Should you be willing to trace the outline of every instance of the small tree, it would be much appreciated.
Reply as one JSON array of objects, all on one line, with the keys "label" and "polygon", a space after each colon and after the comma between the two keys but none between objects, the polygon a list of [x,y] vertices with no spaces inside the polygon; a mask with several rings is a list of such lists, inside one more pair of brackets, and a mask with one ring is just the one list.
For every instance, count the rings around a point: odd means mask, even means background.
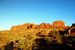
[{"label": "small tree", "polygon": [[49,42],[54,43],[62,43],[61,36],[60,36],[58,31],[54,30],[53,30],[49,32],[49,36],[44,37],[47,39],[48,43],[51,43]]}]

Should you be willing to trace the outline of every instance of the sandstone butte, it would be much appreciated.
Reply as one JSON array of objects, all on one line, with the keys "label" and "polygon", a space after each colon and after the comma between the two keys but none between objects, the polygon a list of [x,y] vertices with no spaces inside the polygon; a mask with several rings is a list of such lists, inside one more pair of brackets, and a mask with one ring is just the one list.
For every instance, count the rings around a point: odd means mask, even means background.
[{"label": "sandstone butte", "polygon": [[[39,24],[28,23],[20,25],[14,26],[11,27],[11,31],[15,31],[18,32],[24,30],[28,29],[27,30],[33,29],[38,30],[42,29],[45,30],[47,29],[48,30],[53,30],[54,29],[58,31],[60,30],[64,30],[69,28],[69,27],[64,25],[66,24],[62,21],[60,20],[56,21],[54,21],[53,24],[46,23],[42,23],[38,25]],[[48,33],[44,32],[43,34],[41,31],[40,35],[48,35]]]},{"label": "sandstone butte", "polygon": [[[3,32],[12,32],[17,33],[24,30],[32,30],[30,29],[35,30],[39,30],[37,31],[44,30],[53,30],[54,29],[58,31],[60,30],[64,30],[69,28],[69,27],[64,25],[66,24],[62,21],[60,20],[56,21],[54,21],[53,24],[46,23],[42,23],[38,25],[39,24],[28,23],[20,25],[14,26],[12,26],[10,30],[6,31],[2,31]],[[46,32],[42,33],[39,34],[43,35],[48,35],[48,33]],[[0,32],[1,32],[1,31],[0,31]]]},{"label": "sandstone butte", "polygon": [[68,29],[67,25],[66,27],[63,21],[59,20],[54,22],[53,23],[52,25],[48,23],[42,23],[38,25],[32,23],[28,23],[20,25],[14,26],[11,27],[11,30],[18,30],[31,29],[59,29],[57,30],[64,29]]}]

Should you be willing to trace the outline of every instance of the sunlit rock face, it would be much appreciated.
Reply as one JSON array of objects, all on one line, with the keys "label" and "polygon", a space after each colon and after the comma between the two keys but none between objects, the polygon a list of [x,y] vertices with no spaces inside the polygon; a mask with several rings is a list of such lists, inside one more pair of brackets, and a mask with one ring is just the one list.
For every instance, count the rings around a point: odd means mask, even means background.
[{"label": "sunlit rock face", "polygon": [[11,30],[19,30],[30,29],[37,29],[37,25],[28,23],[26,24],[14,26],[12,26]]},{"label": "sunlit rock face", "polygon": [[65,23],[63,21],[59,20],[54,22],[53,23],[53,27],[57,29],[61,29],[66,28],[65,25]]},{"label": "sunlit rock face", "polygon": [[53,28],[51,27],[53,26],[48,23],[43,23],[39,25],[27,23],[27,24],[20,25],[14,26],[12,26],[11,30],[17,30],[22,29],[20,30],[27,29],[48,29]]},{"label": "sunlit rock face", "polygon": [[65,26],[64,22],[60,20],[53,22],[53,26],[56,27],[60,27]]},{"label": "sunlit rock face", "polygon": [[63,29],[67,29],[69,27],[65,26],[65,25],[63,21],[59,20],[52,23],[54,24],[52,25],[48,23],[42,23],[38,25],[37,24],[29,23],[24,24],[20,25],[14,26],[11,27],[11,30],[18,30],[31,29],[57,29],[58,30]]},{"label": "sunlit rock face", "polygon": [[40,29],[48,29],[53,28],[51,27],[53,26],[48,23],[42,23],[37,27]]}]

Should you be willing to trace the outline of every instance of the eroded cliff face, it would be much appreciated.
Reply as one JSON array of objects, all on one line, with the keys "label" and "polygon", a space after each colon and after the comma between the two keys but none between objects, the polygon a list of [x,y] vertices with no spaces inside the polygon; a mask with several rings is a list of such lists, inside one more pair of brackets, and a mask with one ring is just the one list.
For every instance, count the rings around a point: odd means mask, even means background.
[{"label": "eroded cliff face", "polygon": [[30,23],[26,24],[14,26],[11,27],[11,30],[18,30],[31,29],[48,29],[52,28],[52,25],[44,23],[43,23],[39,25],[33,24],[28,24]]},{"label": "eroded cliff face", "polygon": [[35,24],[27,23],[25,24],[14,26],[11,27],[11,30],[19,30],[30,29],[37,29],[37,25]]},{"label": "eroded cliff face", "polygon": [[13,32],[17,33],[16,34],[20,32],[25,31],[26,33],[26,29],[28,31],[32,31],[37,32],[37,35],[44,36],[45,36],[49,35],[49,31],[54,30],[59,31],[60,30],[64,30],[69,28],[67,25],[66,27],[63,21],[55,21],[55,23],[54,21],[52,25],[48,23],[42,23],[38,25],[37,24],[29,23],[24,24],[15,26],[12,26],[10,31]]},{"label": "eroded cliff face", "polygon": [[62,21],[59,20],[54,22],[53,23],[52,25],[48,23],[42,23],[38,25],[36,24],[28,23],[20,25],[14,26],[11,27],[11,30],[18,30],[31,29],[59,29],[57,30],[63,29],[67,29],[68,27],[64,25],[66,24]]},{"label": "eroded cliff face", "polygon": [[63,21],[59,20],[57,21],[55,21],[53,22],[53,26],[60,27],[66,26],[65,25],[65,23]]},{"label": "eroded cliff face", "polygon": [[53,28],[58,30],[67,29],[70,27],[64,25],[66,24],[62,21],[60,20],[56,20],[58,21],[54,21],[53,24]]},{"label": "eroded cliff face", "polygon": [[52,27],[52,25],[48,23],[40,23],[42,24],[38,25],[38,28],[41,29],[51,29]]},{"label": "eroded cliff face", "polygon": [[53,23],[53,27],[57,28],[61,28],[65,27],[65,25],[63,21],[57,20],[59,21],[54,21]]}]

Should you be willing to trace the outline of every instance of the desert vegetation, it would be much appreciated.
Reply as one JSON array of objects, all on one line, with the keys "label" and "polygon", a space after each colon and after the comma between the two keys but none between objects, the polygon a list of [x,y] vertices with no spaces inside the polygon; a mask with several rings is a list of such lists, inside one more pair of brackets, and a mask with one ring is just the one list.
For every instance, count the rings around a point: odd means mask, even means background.
[{"label": "desert vegetation", "polygon": [[[72,27],[70,26],[65,26],[65,23],[62,21],[55,21],[55,23],[54,21],[52,25],[48,23],[42,23],[38,25],[30,23],[22,24],[23,25],[12,26],[10,30],[2,31],[0,31],[0,50],[54,50],[58,49],[59,50],[64,49],[62,50],[69,49],[75,49],[74,47],[75,47],[74,43],[75,45],[75,37],[74,39],[75,36],[69,36],[72,35],[67,33],[69,33],[68,30]],[[74,24],[73,27],[75,27]],[[74,30],[73,33],[75,33]],[[71,38],[72,37],[74,38]]]}]

